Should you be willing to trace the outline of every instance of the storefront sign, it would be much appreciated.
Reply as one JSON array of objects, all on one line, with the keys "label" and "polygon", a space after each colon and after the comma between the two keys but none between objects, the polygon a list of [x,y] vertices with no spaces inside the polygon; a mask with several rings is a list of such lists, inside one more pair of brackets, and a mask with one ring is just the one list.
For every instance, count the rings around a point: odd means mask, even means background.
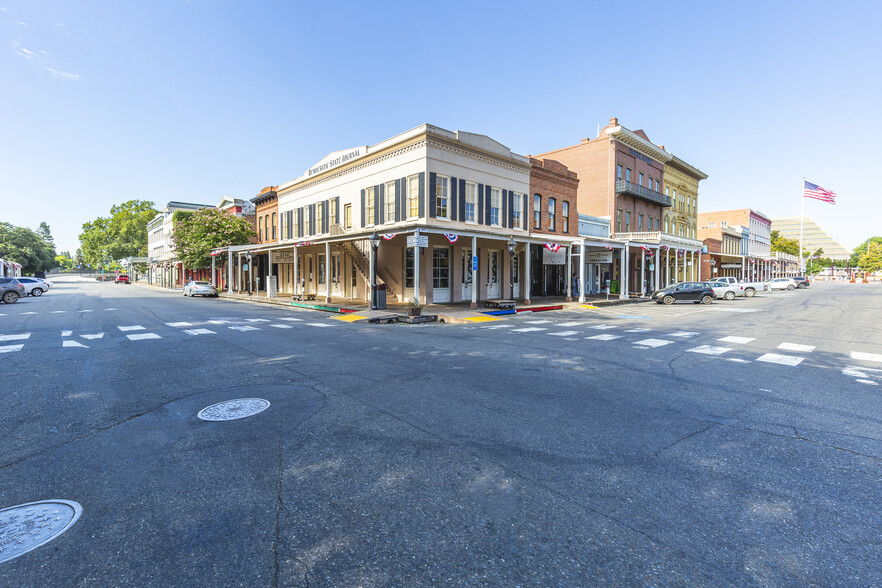
[{"label": "storefront sign", "polygon": [[593,264],[600,263],[613,263],[613,251],[593,252],[586,252],[585,257],[585,263]]},{"label": "storefront sign", "polygon": [[562,246],[558,251],[554,252],[546,248],[542,248],[543,256],[543,264],[548,265],[566,265],[566,254],[569,249]]},{"label": "storefront sign", "polygon": [[640,153],[631,147],[629,150],[629,154],[634,157],[642,160],[646,162],[652,164],[656,162],[649,157]]},{"label": "storefront sign", "polygon": [[278,251],[273,253],[273,261],[276,263],[295,263],[296,251]]},{"label": "storefront sign", "polygon": [[331,154],[309,169],[306,175],[308,177],[328,171],[333,168],[363,156],[366,154],[367,146],[342,151],[338,151]]},{"label": "storefront sign", "polygon": [[407,237],[407,247],[428,247],[428,235],[411,235]]},{"label": "storefront sign", "polygon": [[738,263],[725,263],[720,266],[723,269],[740,269],[742,268],[742,264]]}]

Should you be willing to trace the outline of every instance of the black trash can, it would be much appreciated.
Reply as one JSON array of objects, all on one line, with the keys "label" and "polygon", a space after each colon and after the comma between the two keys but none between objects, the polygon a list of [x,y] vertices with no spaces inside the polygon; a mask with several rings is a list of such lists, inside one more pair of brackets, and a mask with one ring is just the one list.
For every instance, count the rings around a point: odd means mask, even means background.
[{"label": "black trash can", "polygon": [[381,310],[386,309],[386,284],[377,284],[375,287],[375,293],[374,291],[376,309]]}]

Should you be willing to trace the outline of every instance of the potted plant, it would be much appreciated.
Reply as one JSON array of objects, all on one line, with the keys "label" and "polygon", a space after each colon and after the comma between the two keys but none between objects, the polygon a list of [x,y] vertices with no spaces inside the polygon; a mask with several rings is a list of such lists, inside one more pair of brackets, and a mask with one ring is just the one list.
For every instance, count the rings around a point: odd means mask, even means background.
[{"label": "potted plant", "polygon": [[420,316],[421,314],[422,306],[416,297],[407,300],[408,310],[408,316]]}]

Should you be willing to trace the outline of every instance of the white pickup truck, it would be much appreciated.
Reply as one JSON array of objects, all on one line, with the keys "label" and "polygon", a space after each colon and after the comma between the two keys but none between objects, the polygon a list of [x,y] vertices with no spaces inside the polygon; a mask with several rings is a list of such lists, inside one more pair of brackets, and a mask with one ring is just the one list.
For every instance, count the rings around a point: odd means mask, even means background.
[{"label": "white pickup truck", "polygon": [[766,284],[763,282],[742,282],[733,277],[720,277],[711,281],[718,282],[725,282],[739,289],[740,295],[747,297],[753,297],[757,291],[762,291],[766,289]]}]

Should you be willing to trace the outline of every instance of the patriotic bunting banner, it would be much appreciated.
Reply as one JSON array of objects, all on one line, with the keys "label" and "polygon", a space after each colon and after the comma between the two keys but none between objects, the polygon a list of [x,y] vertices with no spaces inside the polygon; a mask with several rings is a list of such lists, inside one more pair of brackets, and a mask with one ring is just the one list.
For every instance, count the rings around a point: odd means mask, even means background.
[{"label": "patriotic bunting banner", "polygon": [[544,246],[547,249],[555,253],[561,249],[561,245],[556,243],[545,243]]},{"label": "patriotic bunting banner", "polygon": [[394,238],[397,234],[395,233],[387,233],[382,235],[382,239],[385,240],[390,240]]},{"label": "patriotic bunting banner", "polygon": [[300,243],[294,243],[295,247],[300,247],[312,245],[312,243],[308,242],[302,242]]},{"label": "patriotic bunting banner", "polygon": [[614,250],[614,247],[606,245],[604,247],[609,250],[612,251]]},{"label": "patriotic bunting banner", "polygon": [[452,233],[444,233],[445,236],[450,243],[455,243],[458,239],[458,234]]},{"label": "patriotic bunting banner", "polygon": [[663,252],[667,252],[669,250],[668,246],[664,246],[664,244],[661,248],[661,249]]},{"label": "patriotic bunting banner", "polygon": [[684,255],[685,251],[681,249],[677,249],[677,256],[678,258],[682,258]]}]

